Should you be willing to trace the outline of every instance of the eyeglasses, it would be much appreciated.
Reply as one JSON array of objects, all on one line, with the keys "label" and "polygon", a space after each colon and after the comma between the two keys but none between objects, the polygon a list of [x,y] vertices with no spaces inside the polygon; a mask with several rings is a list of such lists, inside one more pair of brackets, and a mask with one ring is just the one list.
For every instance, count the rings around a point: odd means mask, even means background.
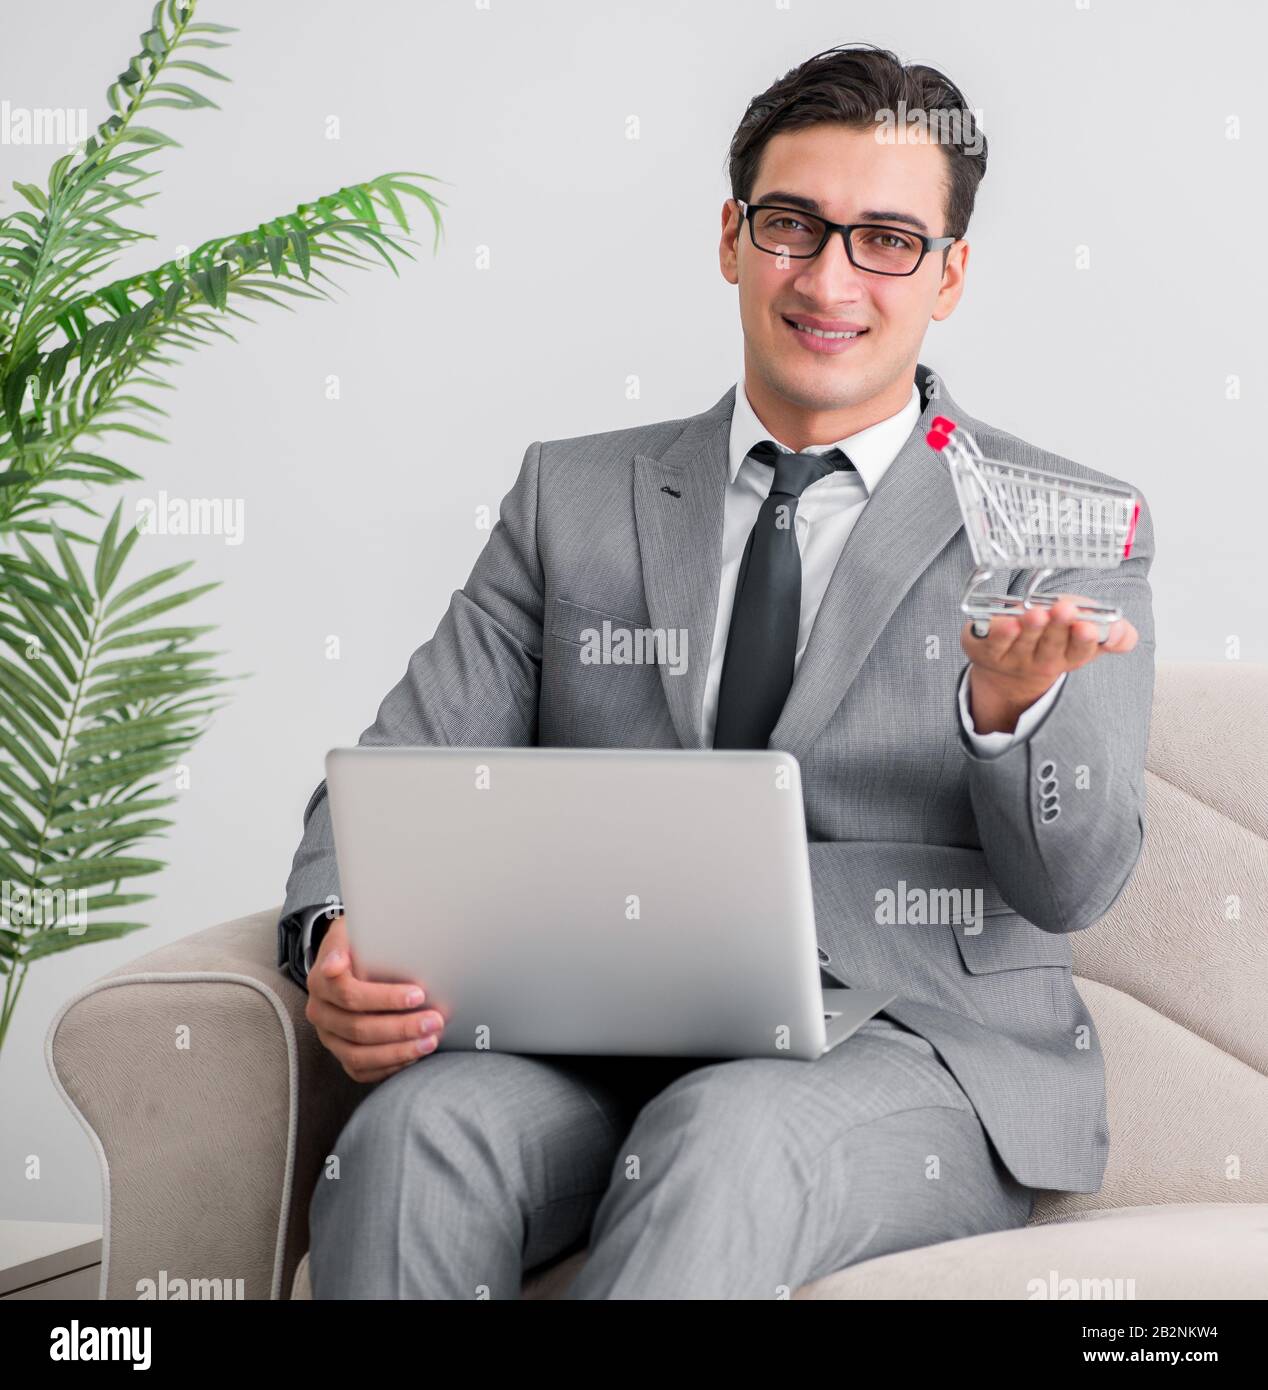
[{"label": "eyeglasses", "polygon": [[928,251],[944,249],[955,243],[956,237],[927,237],[905,228],[876,224],[839,224],[797,209],[765,204],[750,204],[735,198],[748,224],[753,245],[761,251],[794,259],[808,259],[819,255],[831,234],[842,233],[850,263],[859,270],[891,276],[909,276],[918,269]]}]

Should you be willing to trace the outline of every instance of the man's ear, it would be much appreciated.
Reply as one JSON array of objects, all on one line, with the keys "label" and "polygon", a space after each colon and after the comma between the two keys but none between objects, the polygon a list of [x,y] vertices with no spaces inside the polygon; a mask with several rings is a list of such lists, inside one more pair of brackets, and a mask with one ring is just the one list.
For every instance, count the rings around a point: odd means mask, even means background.
[{"label": "man's ear", "polygon": [[[738,206],[733,199],[727,199],[722,208],[722,233],[719,246],[720,268],[725,279],[732,285],[738,285],[738,244],[743,225],[743,219]],[[734,219],[734,229],[730,227],[731,219]]]},{"label": "man's ear", "polygon": [[931,316],[931,321],[942,321],[949,317],[957,305],[964,289],[970,247],[968,241],[961,239],[947,249],[942,280]]}]

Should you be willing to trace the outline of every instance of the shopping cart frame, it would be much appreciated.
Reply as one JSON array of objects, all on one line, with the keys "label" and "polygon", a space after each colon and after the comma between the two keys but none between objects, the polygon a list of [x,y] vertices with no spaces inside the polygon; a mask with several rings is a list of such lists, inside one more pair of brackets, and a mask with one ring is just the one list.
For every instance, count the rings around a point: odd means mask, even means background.
[{"label": "shopping cart frame", "polygon": [[[971,619],[973,635],[981,639],[989,634],[990,619],[995,616],[1020,616],[1033,607],[1052,608],[1062,595],[1040,591],[1040,585],[1061,567],[1113,568],[1130,556],[1141,505],[1133,490],[1115,485],[1094,484],[1068,474],[984,458],[972,435],[947,418],[938,415],[926,437],[930,446],[942,454],[949,468],[976,565],[961,595],[960,610]],[[1010,515],[989,475],[993,471],[1007,476],[1009,483],[1032,489],[1042,486],[1058,497],[1133,508],[1123,543],[1099,550],[1086,546],[1066,563],[1027,565],[1028,551],[1036,549],[1021,533],[1015,517]],[[1124,616],[1119,607],[1088,602],[1078,604],[1078,618],[1096,623],[1099,643],[1106,643],[1111,626]],[[1029,577],[1021,595],[993,592],[984,587],[1001,573],[1017,568],[1029,570]],[[1004,545],[994,532],[998,531],[1012,544]]]}]

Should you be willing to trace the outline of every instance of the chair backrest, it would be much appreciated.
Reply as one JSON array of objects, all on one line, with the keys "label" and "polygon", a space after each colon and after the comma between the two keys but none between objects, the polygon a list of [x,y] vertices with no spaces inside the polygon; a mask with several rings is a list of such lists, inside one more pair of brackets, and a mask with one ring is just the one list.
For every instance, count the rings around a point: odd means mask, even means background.
[{"label": "chair backrest", "polygon": [[1268,666],[1232,663],[1158,664],[1147,763],[1146,845],[1129,884],[1099,924],[1072,937],[1075,973],[1105,1050],[1112,1156],[1104,1189],[1089,1205],[1115,1205],[1127,1192],[1135,1202],[1184,1200],[1268,1201],[1263,1155],[1268,1152]]}]

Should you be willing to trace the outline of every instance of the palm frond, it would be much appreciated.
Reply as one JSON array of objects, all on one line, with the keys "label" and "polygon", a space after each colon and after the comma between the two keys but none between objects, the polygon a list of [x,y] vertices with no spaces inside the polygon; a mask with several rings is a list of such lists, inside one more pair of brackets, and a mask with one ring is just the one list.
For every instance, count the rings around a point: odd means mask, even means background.
[{"label": "palm frond", "polygon": [[193,562],[183,562],[119,586],[126,560],[140,533],[132,526],[121,536],[121,503],[104,529],[90,574],[84,573],[65,534],[53,524],[56,564],[25,537],[20,537],[26,557],[21,593],[8,578],[0,588],[0,866],[7,888],[1,954],[10,969],[80,942],[119,936],[143,924],[100,918],[100,914],[151,896],[118,893],[120,882],[159,871],[164,861],[134,853],[137,843],[161,835],[172,822],[154,814],[175,801],[175,795],[150,795],[204,731],[217,703],[212,689],[232,678],[218,675],[209,664],[220,653],[190,646],[208,627],[172,626],[166,616],[217,586],[213,582],[174,592],[171,585]]},{"label": "palm frond", "polygon": [[321,281],[333,285],[322,266],[368,268],[379,258],[397,275],[392,252],[414,259],[407,246],[417,243],[384,228],[389,220],[407,232],[410,228],[402,197],[417,197],[430,212],[439,239],[443,202],[418,183],[432,176],[403,170],[340,189],[248,231],[209,240],[180,261],[172,260],[67,302],[56,319],[64,341],[53,349],[30,351],[13,376],[0,373],[0,468],[0,532],[28,530],[32,517],[58,502],[74,505],[74,494],[63,490],[66,483],[114,484],[135,479],[138,474],[81,442],[118,432],[160,442],[163,436],[136,421],[165,412],[135,390],[167,386],[153,371],[172,362],[168,352],[198,348],[217,336],[233,338],[222,317],[250,319],[237,305],[250,300],[289,308],[285,300],[331,298]]},{"label": "palm frond", "polygon": [[[162,148],[179,145],[172,137],[141,123],[142,113],[162,106],[188,110],[216,106],[213,101],[188,83],[165,80],[171,66],[189,67],[189,49],[226,46],[213,35],[235,32],[227,26],[193,22],[198,0],[157,0],[138,51],[106,91],[111,113],[79,150],[72,150],[53,163],[44,191],[28,184],[16,187],[33,209],[17,211],[0,221],[0,332],[7,341],[2,367],[6,377],[33,352],[55,326],[64,307],[99,266],[145,235],[118,222],[118,215],[143,204],[152,195],[136,191],[157,172],[145,166]],[[227,82],[225,75],[201,63],[195,71],[202,77]]]}]

